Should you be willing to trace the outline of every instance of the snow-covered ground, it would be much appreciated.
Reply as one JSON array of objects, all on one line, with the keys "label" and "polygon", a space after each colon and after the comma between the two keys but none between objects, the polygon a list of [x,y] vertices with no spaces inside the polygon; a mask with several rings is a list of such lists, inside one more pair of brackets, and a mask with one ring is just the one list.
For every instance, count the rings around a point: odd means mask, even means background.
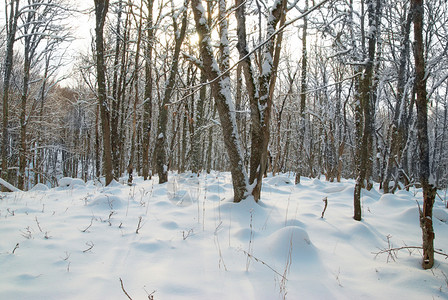
[{"label": "snow-covered ground", "polygon": [[[416,199],[421,202],[421,190],[400,191],[393,195],[381,195],[377,190],[363,191],[363,222],[352,220],[353,181],[330,183],[323,180],[302,178],[302,183],[296,186],[287,174],[266,178],[263,185],[263,200],[258,204],[248,200],[238,204],[231,203],[232,192],[230,173],[215,173],[209,175],[171,174],[168,184],[158,185],[156,176],[152,181],[135,180],[136,184],[131,187],[117,183],[105,188],[90,182],[86,184],[79,180],[65,180],[60,188],[48,189],[39,185],[31,191],[0,194],[0,299],[127,299],[124,290],[133,299],[280,299],[285,296],[289,299],[448,299],[448,260],[436,254],[436,266],[431,270],[421,270],[421,254],[419,250],[398,252],[396,257],[373,254],[388,247],[388,239],[393,247],[422,245]],[[435,245],[437,249],[448,250],[447,212],[441,199],[437,198],[434,211]],[[328,207],[322,219],[323,197],[328,197]]]}]

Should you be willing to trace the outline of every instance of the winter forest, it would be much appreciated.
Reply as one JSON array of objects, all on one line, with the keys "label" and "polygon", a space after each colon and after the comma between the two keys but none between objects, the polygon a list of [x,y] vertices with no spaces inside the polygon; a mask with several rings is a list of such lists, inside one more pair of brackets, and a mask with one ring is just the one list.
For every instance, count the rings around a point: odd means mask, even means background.
[{"label": "winter forest", "polygon": [[[60,186],[60,179],[67,177],[102,183],[104,187],[118,183],[131,187],[138,181],[156,180],[155,185],[167,183],[171,177],[186,174],[199,177],[215,172],[229,172],[232,202],[242,205],[247,201],[263,203],[265,194],[264,186],[278,176],[289,176],[298,189],[310,179],[337,184],[351,179],[352,191],[344,200],[350,205],[351,217],[358,221],[364,219],[363,197],[376,190],[381,195],[421,189],[415,224],[420,228],[420,268],[427,269],[434,267],[434,250],[433,205],[448,186],[448,4],[443,0],[234,0],[102,0],[86,1],[81,4],[68,0],[6,0],[1,10],[0,39],[1,97],[1,179],[3,192],[28,191],[40,183],[51,189]],[[84,48],[73,48],[81,37],[86,42]],[[80,26],[89,28],[81,32]]]}]

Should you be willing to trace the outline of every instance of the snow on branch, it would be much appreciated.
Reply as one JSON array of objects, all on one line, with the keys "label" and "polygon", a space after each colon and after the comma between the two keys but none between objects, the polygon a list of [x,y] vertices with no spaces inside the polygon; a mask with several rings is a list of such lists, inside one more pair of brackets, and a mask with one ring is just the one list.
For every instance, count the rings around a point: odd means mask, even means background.
[{"label": "snow on branch", "polygon": [[0,184],[7,188],[11,191],[13,192],[17,192],[21,191],[21,190],[15,187],[9,183],[4,180],[5,179],[0,178]]}]

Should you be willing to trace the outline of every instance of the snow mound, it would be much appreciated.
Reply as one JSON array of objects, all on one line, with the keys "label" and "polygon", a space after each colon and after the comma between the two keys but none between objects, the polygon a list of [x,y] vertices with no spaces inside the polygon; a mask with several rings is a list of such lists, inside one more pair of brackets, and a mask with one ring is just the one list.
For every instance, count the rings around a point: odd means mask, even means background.
[{"label": "snow mound", "polygon": [[123,187],[123,185],[117,181],[116,180],[112,180],[109,184],[109,185],[106,186],[109,188],[119,188]]},{"label": "snow mound", "polygon": [[176,206],[185,207],[190,206],[198,201],[198,198],[193,195],[188,191],[184,189],[173,192],[168,191],[168,196],[171,201],[175,203]]},{"label": "snow mound", "polygon": [[285,176],[279,176],[281,175],[277,176],[267,179],[266,182],[267,183],[271,185],[278,186],[292,185],[292,183],[289,178],[288,178]]},{"label": "snow mound", "polygon": [[373,227],[368,224],[361,222],[356,221],[356,222],[348,226],[344,231],[351,240],[355,242],[362,242],[373,247],[377,245],[382,243],[383,236],[378,236]]},{"label": "snow mound", "polygon": [[312,180],[311,183],[313,185],[316,187],[323,187],[321,188],[325,187],[325,184],[319,179],[316,178]]},{"label": "snow mound", "polygon": [[324,193],[336,193],[343,192],[346,188],[347,190],[347,187],[342,185],[338,185],[340,186],[334,185],[336,186],[331,186],[324,189],[323,190]]},{"label": "snow mound", "polygon": [[397,197],[396,195],[392,194],[383,194],[379,200],[379,203],[385,206],[403,207],[408,206],[409,206],[409,199],[407,198]]},{"label": "snow mound", "polygon": [[50,189],[47,186],[41,183],[39,183],[35,185],[31,190],[32,191],[47,191]]},{"label": "snow mound", "polygon": [[446,223],[448,220],[448,212],[447,214],[446,210],[440,209],[434,209],[433,212],[433,217],[441,221]]},{"label": "snow mound", "polygon": [[279,262],[285,262],[291,252],[291,257],[292,261],[300,261],[300,264],[314,265],[318,260],[318,255],[317,250],[311,241],[307,232],[303,229],[297,226],[286,226],[276,231],[267,237],[266,244],[273,258],[277,258]]},{"label": "snow mound", "polygon": [[234,235],[235,238],[241,242],[247,242],[254,238],[255,235],[253,231],[252,231],[248,228],[240,228],[242,229],[238,229]]},{"label": "snow mound", "polygon": [[101,210],[110,210],[119,209],[125,207],[127,203],[124,199],[115,195],[105,194],[104,194],[96,196],[91,202],[90,201],[87,205],[91,207],[94,207]]},{"label": "snow mound", "polygon": [[81,179],[78,178],[64,177],[60,179],[59,179],[58,183],[59,187],[75,187],[77,186],[82,187],[86,186],[85,182]]},{"label": "snow mound", "polygon": [[397,220],[398,220],[404,224],[418,224],[419,220],[419,212],[418,207],[413,207],[405,210],[401,213],[398,215]]},{"label": "snow mound", "polygon": [[225,192],[225,190],[221,185],[215,184],[211,184],[206,187],[207,191],[213,193],[221,193]]}]

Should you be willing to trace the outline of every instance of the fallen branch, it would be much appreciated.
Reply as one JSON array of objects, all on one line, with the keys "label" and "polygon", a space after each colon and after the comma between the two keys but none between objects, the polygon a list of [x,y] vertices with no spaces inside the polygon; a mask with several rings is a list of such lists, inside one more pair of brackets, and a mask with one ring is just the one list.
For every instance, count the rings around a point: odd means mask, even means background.
[{"label": "fallen branch", "polygon": [[124,288],[123,282],[121,278],[119,278],[121,285],[122,290],[128,298],[128,299],[132,300],[132,299],[129,295]]}]

